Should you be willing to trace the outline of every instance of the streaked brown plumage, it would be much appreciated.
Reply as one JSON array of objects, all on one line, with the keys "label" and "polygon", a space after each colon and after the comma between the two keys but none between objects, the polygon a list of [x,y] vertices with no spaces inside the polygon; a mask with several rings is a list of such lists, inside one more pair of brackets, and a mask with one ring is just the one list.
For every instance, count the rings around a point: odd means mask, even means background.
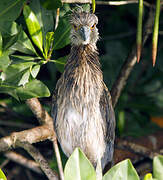
[{"label": "streaked brown plumage", "polygon": [[107,162],[112,161],[114,141],[115,122],[114,111],[112,107],[111,98],[109,91],[103,81],[103,75],[100,66],[96,44],[98,37],[98,31],[96,27],[98,20],[96,16],[88,12],[84,12],[81,8],[72,13],[72,17],[70,23],[72,24],[71,39],[72,48],[63,73],[60,79],[58,80],[53,98],[52,107],[52,115],[54,119],[54,125],[57,136],[63,151],[69,157],[76,147],[80,147],[84,152],[90,161],[96,166],[98,162],[102,162],[103,169]]}]

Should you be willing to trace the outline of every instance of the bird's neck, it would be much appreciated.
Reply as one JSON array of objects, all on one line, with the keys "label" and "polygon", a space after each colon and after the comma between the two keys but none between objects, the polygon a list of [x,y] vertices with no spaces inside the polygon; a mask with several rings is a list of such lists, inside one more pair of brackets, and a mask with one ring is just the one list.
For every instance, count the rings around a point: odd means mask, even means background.
[{"label": "bird's neck", "polygon": [[102,76],[101,67],[98,56],[98,53],[95,46],[89,45],[81,45],[79,46],[72,46],[71,50],[70,55],[67,62],[65,67],[65,71],[69,71],[70,68],[72,72],[74,69],[84,69],[82,70],[89,69],[93,73],[97,73],[101,76]]},{"label": "bird's neck", "polygon": [[[77,92],[77,88],[79,91],[78,96],[84,96],[81,94],[86,94],[84,95],[88,96],[91,94],[96,94],[96,98],[101,92],[103,81],[103,77],[98,56],[98,52],[88,45],[85,46],[80,46],[72,47],[70,55],[67,62],[65,66],[65,68],[62,78],[63,76],[64,81],[66,84],[66,89],[73,94]],[[93,92],[96,91],[98,92]]]}]

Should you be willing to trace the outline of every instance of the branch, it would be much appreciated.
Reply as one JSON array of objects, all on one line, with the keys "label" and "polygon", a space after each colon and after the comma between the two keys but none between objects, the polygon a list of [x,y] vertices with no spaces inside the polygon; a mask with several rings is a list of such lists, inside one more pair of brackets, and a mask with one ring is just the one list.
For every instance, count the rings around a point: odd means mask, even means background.
[{"label": "branch", "polygon": [[13,151],[8,151],[10,152],[7,152],[3,155],[7,158],[9,159],[7,160],[11,160],[25,167],[26,167],[31,170],[40,174],[42,174],[42,172],[39,166],[35,161],[31,160],[30,160],[19,154]]},{"label": "branch", "polygon": [[28,99],[26,102],[26,103],[29,107],[38,120],[39,120],[40,124],[52,124],[52,120],[53,121],[49,114],[48,113],[42,106],[37,98],[30,98],[32,99]]},{"label": "branch", "polygon": [[[54,139],[54,133],[53,126],[47,125],[43,125],[29,130],[25,130],[20,132],[15,132],[13,133],[9,136],[4,137],[0,139],[0,152],[2,151],[6,151],[12,148],[13,147],[21,147],[28,151],[31,155],[39,164],[44,173],[45,173],[50,180],[58,179],[58,177],[56,173],[55,173],[49,168],[48,164],[36,148],[34,148],[31,144],[42,141],[48,139]],[[57,151],[56,156],[60,158]],[[55,147],[57,143],[58,142],[55,142]],[[57,165],[60,167],[61,165],[62,164]],[[60,161],[62,160],[60,159],[59,159]],[[57,150],[59,151],[58,148]],[[53,173],[52,175],[52,171]]]},{"label": "branch", "polygon": [[59,180],[57,174],[50,168],[49,167],[48,162],[46,160],[41,154],[35,147],[28,143],[20,143],[20,147],[24,148],[35,160],[40,166],[44,173],[45,173],[49,180]]},{"label": "branch", "polygon": [[134,164],[135,163],[136,163],[143,159],[141,158],[147,157],[151,159],[156,155],[161,154],[163,154],[163,150],[162,152],[161,150],[163,146],[163,140],[162,142],[163,136],[163,130],[162,132],[161,130],[154,133],[150,134],[146,136],[142,136],[138,138],[130,137],[126,137],[125,139],[121,138],[116,138],[116,143],[114,157],[114,162],[117,163],[127,158],[130,158]]},{"label": "branch", "polygon": [[53,127],[47,125],[43,125],[27,130],[26,130],[19,132],[15,132],[13,133],[9,136],[4,137],[0,139],[0,152],[5,151],[6,151],[12,148],[19,147],[19,144],[22,143],[28,143],[30,144],[46,140],[47,139],[52,139],[52,138],[54,135]]},{"label": "branch", "polygon": [[[131,50],[131,51],[128,56],[124,63],[116,80],[113,85],[112,89],[111,90],[112,101],[114,108],[122,91],[131,72],[133,68],[136,63],[137,58],[136,53],[136,43]],[[149,13],[148,18],[145,25],[142,45],[143,47],[145,43],[150,34],[151,34],[154,20],[154,17],[152,8],[151,8]]]},{"label": "branch", "polygon": [[118,148],[121,148],[126,150],[126,149],[130,150],[135,153],[141,155],[142,155],[151,159],[152,159],[156,156],[160,154],[156,152],[155,152],[150,149],[145,147],[138,144],[133,143],[125,140],[121,140],[117,145]]},{"label": "branch", "polygon": [[[123,1],[96,1],[96,4],[99,5],[109,5],[116,6],[129,4],[133,4],[138,3],[138,0],[127,0]],[[87,3],[92,4],[92,0],[61,0],[63,4],[64,3],[83,3],[81,4]],[[150,3],[144,1],[144,3],[143,1],[144,5],[150,7]]]},{"label": "branch", "polygon": [[50,180],[58,180],[58,178],[57,174],[52,171],[49,167],[47,162],[46,161],[35,147],[30,144],[38,142],[48,139],[52,139],[54,136],[54,134],[53,127],[47,125],[43,125],[32,129],[19,132],[15,132],[13,133],[9,136],[4,137],[0,139],[0,152],[2,151],[6,151],[12,148],[13,147],[21,147],[25,149],[39,164],[41,168]]},{"label": "branch", "polygon": [[[42,106],[37,98],[30,98],[32,99],[28,99],[26,102],[29,107],[40,122],[41,123],[48,124],[51,128],[53,133],[50,139],[52,141],[55,152],[56,157],[59,170],[61,180],[64,180],[64,176],[62,164],[60,155],[58,146],[57,142],[57,138],[53,128],[53,120],[48,113]],[[58,12],[59,14],[59,11]]]}]

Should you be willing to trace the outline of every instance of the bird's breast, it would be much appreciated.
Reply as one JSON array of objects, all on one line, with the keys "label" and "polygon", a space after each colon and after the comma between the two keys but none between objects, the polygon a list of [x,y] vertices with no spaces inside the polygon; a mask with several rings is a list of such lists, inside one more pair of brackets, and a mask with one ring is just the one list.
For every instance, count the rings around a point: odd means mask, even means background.
[{"label": "bird's breast", "polygon": [[83,107],[83,108],[82,112],[79,111],[70,103],[65,106],[63,112],[59,111],[58,114],[57,129],[58,127],[57,133],[59,137],[59,140],[63,150],[67,156],[70,156],[76,147],[80,147],[90,159],[92,163],[96,163],[97,159],[102,157],[105,150],[105,143],[104,136],[102,119],[99,107],[97,104],[95,107]]}]

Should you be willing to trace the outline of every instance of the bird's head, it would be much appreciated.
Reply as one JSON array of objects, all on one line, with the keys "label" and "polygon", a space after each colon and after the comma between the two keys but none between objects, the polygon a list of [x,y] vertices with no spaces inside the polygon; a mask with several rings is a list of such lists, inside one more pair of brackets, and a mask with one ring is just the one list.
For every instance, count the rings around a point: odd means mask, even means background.
[{"label": "bird's head", "polygon": [[98,19],[96,15],[85,11],[84,12],[82,8],[76,9],[78,10],[73,11],[71,18],[70,23],[72,26],[71,33],[70,37],[72,45],[78,46],[83,45],[88,45],[88,44],[92,45],[96,47],[96,43],[99,37],[99,35],[98,30],[96,26],[98,22]]}]

